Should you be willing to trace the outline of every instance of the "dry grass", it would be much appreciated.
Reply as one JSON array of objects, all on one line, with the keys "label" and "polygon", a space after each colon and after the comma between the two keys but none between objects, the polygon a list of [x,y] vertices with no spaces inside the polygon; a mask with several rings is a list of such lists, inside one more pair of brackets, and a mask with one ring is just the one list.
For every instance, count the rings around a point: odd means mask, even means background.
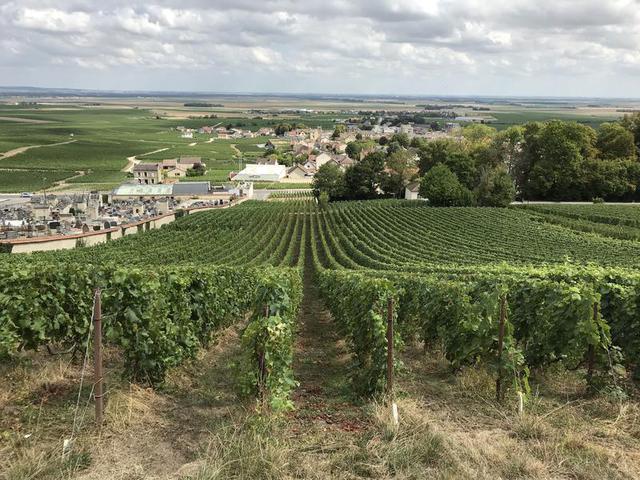
[{"label": "dry grass", "polygon": [[62,357],[31,355],[0,370],[0,480],[34,479],[165,479],[178,480],[243,479],[432,479],[640,479],[640,405],[634,398],[623,402],[602,396],[588,397],[577,374],[559,369],[535,378],[534,393],[519,416],[514,395],[501,406],[494,401],[494,380],[488,371],[468,367],[454,374],[438,351],[426,353],[420,347],[409,345],[403,355],[404,369],[397,382],[398,427],[392,423],[390,406],[384,402],[360,404],[346,396],[344,345],[329,337],[315,343],[310,339],[328,326],[325,317],[320,324],[304,324],[298,348],[307,353],[295,367],[303,383],[294,396],[298,409],[290,414],[268,418],[257,415],[251,404],[238,403],[234,386],[232,364],[238,352],[238,331],[232,328],[194,362],[171,372],[165,388],[155,391],[119,381],[116,354],[108,355],[109,386],[105,428],[95,431],[90,407],[69,458],[61,458],[62,441],[70,435],[81,367]]}]

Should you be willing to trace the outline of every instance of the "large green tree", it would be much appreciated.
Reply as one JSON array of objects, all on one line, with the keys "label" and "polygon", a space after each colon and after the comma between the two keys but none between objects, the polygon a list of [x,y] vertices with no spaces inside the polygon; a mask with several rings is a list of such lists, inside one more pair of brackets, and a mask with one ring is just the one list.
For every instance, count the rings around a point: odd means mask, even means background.
[{"label": "large green tree", "polygon": [[583,166],[583,170],[580,176],[581,188],[580,195],[575,197],[576,200],[591,200],[597,197],[602,198],[608,201],[628,201],[633,199],[638,187],[640,184],[640,164],[636,160],[622,159],[607,160],[597,158],[586,161]]},{"label": "large green tree", "polygon": [[621,125],[629,131],[634,135],[634,141],[636,145],[638,151],[640,152],[640,112],[637,112],[631,115],[626,115],[620,120]]},{"label": "large green tree", "polygon": [[455,173],[460,182],[471,190],[475,185],[477,178],[477,170],[475,162],[468,149],[461,143],[454,140],[446,139],[444,140],[437,140],[429,143],[418,151],[419,160],[418,164],[420,176],[426,174],[430,169],[439,164],[444,164]]},{"label": "large green tree", "polygon": [[615,159],[636,159],[636,147],[633,133],[629,130],[619,123],[602,123],[599,128],[597,138],[597,146],[600,158],[608,160]]},{"label": "large green tree", "polygon": [[526,167],[528,175],[522,189],[527,198],[555,200],[573,200],[580,196],[580,174],[585,161],[595,158],[596,151],[596,132],[591,127],[572,122],[554,120],[529,130],[525,129],[525,140],[527,144],[525,151],[525,158],[529,164]]},{"label": "large green tree", "polygon": [[474,204],[473,194],[461,184],[456,175],[445,164],[438,164],[429,170],[424,176],[421,181],[419,193],[421,197],[426,198],[431,206],[466,206]]},{"label": "large green tree", "polygon": [[375,152],[369,154],[362,160],[349,167],[345,172],[346,194],[350,199],[369,199],[378,197],[380,185],[384,176],[385,160],[386,160],[384,152]]},{"label": "large green tree", "polygon": [[390,141],[393,142],[397,142],[400,146],[405,147],[405,148],[410,146],[411,141],[407,133],[398,133],[393,135]]},{"label": "large green tree", "polygon": [[512,202],[515,196],[515,189],[514,182],[504,166],[494,168],[483,168],[481,172],[478,184],[475,191],[476,200],[480,206],[495,207],[506,207]]},{"label": "large green tree", "polygon": [[346,132],[346,126],[343,124],[338,124],[337,126],[336,124],[334,131],[332,135],[332,139],[337,139],[341,136],[340,135]]},{"label": "large green tree", "polygon": [[360,154],[362,150],[362,143],[359,141],[353,141],[348,143],[346,147],[345,152],[350,158],[355,159],[359,159]]},{"label": "large green tree", "polygon": [[315,196],[319,198],[322,193],[326,193],[331,201],[345,196],[345,190],[346,186],[345,181],[345,175],[334,162],[324,164],[320,167],[314,177],[313,184],[313,191]]},{"label": "large green tree", "polygon": [[497,132],[495,128],[482,124],[470,124],[472,125],[465,126],[462,130],[462,136],[469,142],[473,144],[482,143],[486,143],[490,142]]},{"label": "large green tree", "polygon": [[282,136],[287,132],[292,130],[293,128],[294,127],[290,124],[278,124],[274,129],[274,133],[278,136]]}]

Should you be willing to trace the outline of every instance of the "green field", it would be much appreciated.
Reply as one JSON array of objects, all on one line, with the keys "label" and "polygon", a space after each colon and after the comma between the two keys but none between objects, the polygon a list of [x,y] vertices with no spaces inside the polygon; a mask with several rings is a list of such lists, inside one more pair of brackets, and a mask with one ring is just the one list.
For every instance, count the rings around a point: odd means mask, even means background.
[{"label": "green field", "polygon": [[564,121],[575,121],[596,128],[603,122],[610,122],[618,120],[621,115],[612,113],[596,114],[581,111],[563,110],[529,109],[515,109],[512,111],[499,111],[499,110],[487,112],[497,120],[490,123],[491,125],[501,130],[512,125],[538,121],[547,121],[551,119],[556,119]]},{"label": "green field", "polygon": [[8,170],[4,170],[0,169],[0,192],[6,193],[25,192],[40,192],[45,188],[51,187],[53,183],[64,179],[75,174],[74,172],[64,171]]},{"label": "green field", "polygon": [[99,171],[90,171],[81,176],[69,180],[69,183],[121,183],[131,176],[129,174],[117,170],[113,171],[109,170],[101,170]]},{"label": "green field", "polygon": [[[152,161],[183,156],[199,156],[204,158],[212,172],[208,179],[218,181],[227,177],[218,172],[236,170],[238,152],[248,160],[259,155],[261,150],[256,145],[266,142],[266,138],[222,140],[207,143],[211,136],[195,134],[195,139],[183,139],[178,131],[171,130],[179,125],[195,127],[220,123],[215,119],[158,119],[148,110],[139,109],[87,108],[73,107],[57,110],[27,108],[23,109],[0,106],[0,117],[9,117],[32,120],[37,123],[14,122],[0,119],[0,152],[7,152],[20,147],[43,145],[6,158],[0,158],[0,168],[30,170],[39,172],[49,170],[57,172],[48,177],[60,179],[60,172],[90,171],[86,179],[74,179],[73,183],[111,183],[124,177],[116,173],[127,165],[127,156],[142,155],[140,159]],[[39,179],[29,183],[12,184],[12,177],[0,177],[0,188],[6,191],[41,188],[42,183]],[[161,149],[167,149],[162,152],[150,155],[143,155]],[[63,145],[46,146],[61,142],[71,142]]]},{"label": "green field", "polygon": [[[245,163],[263,153],[258,145],[266,142],[267,138],[220,140],[209,141],[211,136],[195,134],[194,139],[183,139],[174,127],[183,126],[193,128],[210,125],[235,126],[254,131],[265,126],[275,126],[281,123],[300,124],[330,130],[334,128],[336,119],[344,119],[358,115],[343,113],[338,109],[360,110],[390,108],[389,104],[379,104],[281,99],[276,102],[253,99],[237,99],[226,101],[223,108],[184,108],[181,101],[169,106],[162,102],[127,99],[120,102],[97,102],[101,106],[87,106],[84,102],[72,103],[54,103],[24,106],[0,104],[0,153],[28,146],[43,145],[7,158],[0,158],[0,168],[41,171],[48,170],[59,172],[91,171],[91,180],[82,181],[88,183],[115,183],[115,173],[127,165],[127,157],[138,155],[143,161],[154,161],[182,156],[198,156],[204,158],[210,170],[206,180],[221,181],[227,178],[227,172],[239,170],[239,156]],[[507,105],[499,103],[488,105],[489,111],[475,112],[468,106],[456,108],[456,113],[462,115],[484,115],[494,118],[493,126],[502,129],[514,124],[552,119],[573,120],[594,126],[619,118],[620,114],[612,107],[592,108],[574,108],[544,105]],[[0,178],[0,188],[4,191],[34,190],[43,186],[36,174],[32,183],[12,184],[10,177]],[[280,108],[316,108],[317,112],[296,114],[270,113],[256,114],[248,113],[249,109],[275,109]],[[412,103],[394,105],[392,109],[417,110]],[[52,145],[60,142],[72,142],[62,145]],[[167,149],[157,153],[149,153],[161,149]],[[216,118],[201,118],[205,115]]]}]

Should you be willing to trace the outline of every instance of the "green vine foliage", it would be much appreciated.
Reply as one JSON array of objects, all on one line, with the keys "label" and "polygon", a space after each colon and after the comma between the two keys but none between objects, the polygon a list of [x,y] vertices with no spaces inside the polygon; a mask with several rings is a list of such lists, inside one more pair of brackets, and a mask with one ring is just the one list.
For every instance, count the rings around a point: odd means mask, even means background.
[{"label": "green vine foliage", "polygon": [[55,344],[84,346],[88,336],[92,313],[94,286],[101,286],[103,323],[105,343],[119,347],[124,357],[125,375],[134,381],[154,385],[162,383],[168,369],[194,357],[201,347],[207,345],[218,330],[241,318],[256,304],[268,300],[273,312],[262,330],[262,344],[270,366],[269,390],[284,403],[292,385],[291,364],[294,319],[301,299],[301,283],[299,270],[269,268],[258,270],[216,266],[204,267],[131,268],[61,267],[47,264],[30,264],[21,269],[0,273],[0,346],[5,357],[24,349],[36,349],[44,345]]},{"label": "green vine foliage", "polygon": [[[353,355],[353,361],[350,371],[350,376],[357,395],[370,395],[383,391],[386,382],[387,336],[387,307],[389,300],[397,303],[398,293],[392,282],[384,279],[366,278],[359,274],[326,270],[321,272],[319,278],[321,291],[342,335],[346,338]],[[394,332],[394,345],[400,347],[400,335]]]},{"label": "green vine foliage", "polygon": [[[290,408],[289,394],[296,383],[291,371],[295,318],[301,299],[300,268],[311,265],[323,296],[352,354],[353,364],[349,374],[358,395],[372,395],[385,388],[387,304],[393,300],[395,346],[417,339],[442,346],[452,366],[484,364],[515,390],[526,393],[528,373],[558,362],[572,368],[588,366],[588,381],[597,388],[624,375],[622,364],[640,374],[640,282],[638,244],[570,230],[567,225],[597,221],[599,233],[611,216],[615,227],[637,228],[637,213],[621,207],[594,217],[586,208],[576,219],[571,206],[554,207],[553,215],[563,218],[561,227],[536,220],[531,212],[511,209],[425,208],[423,202],[377,201],[331,203],[321,210],[312,202],[246,202],[232,209],[186,215],[173,224],[94,247],[29,255],[0,254],[0,357],[49,345],[84,348],[89,332],[94,287],[101,286],[105,342],[122,351],[126,376],[138,382],[160,385],[168,369],[194,357],[200,348],[208,345],[223,327],[248,319],[242,338],[244,353],[240,380],[246,393],[255,394],[275,409]],[[506,299],[504,335],[499,349],[501,298]],[[537,211],[535,218],[548,213]]]},{"label": "green vine foliage", "polygon": [[19,349],[34,349],[53,340],[66,346],[84,343],[91,317],[93,274],[89,269],[72,266],[62,269],[50,264],[42,264],[31,268],[7,269],[0,272],[0,355],[7,356]]},{"label": "green vine foliage", "polygon": [[289,394],[297,385],[293,375],[293,353],[296,317],[302,298],[302,282],[300,269],[286,269],[284,270],[272,270],[261,273],[259,279],[254,304],[254,312],[250,322],[242,334],[242,342],[244,354],[242,365],[243,390],[247,393],[254,394],[262,401],[266,401],[273,410],[279,411],[293,408],[293,404],[289,398]]}]

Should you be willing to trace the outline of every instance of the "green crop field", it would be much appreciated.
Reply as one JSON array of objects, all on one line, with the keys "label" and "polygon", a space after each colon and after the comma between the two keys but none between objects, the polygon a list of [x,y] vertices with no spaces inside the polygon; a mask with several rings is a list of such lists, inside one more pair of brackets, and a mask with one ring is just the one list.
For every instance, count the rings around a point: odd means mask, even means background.
[{"label": "green crop field", "polygon": [[546,121],[553,119],[568,121],[575,121],[596,128],[603,122],[610,122],[618,120],[622,116],[611,113],[601,114],[596,114],[587,112],[567,110],[521,109],[512,111],[492,111],[488,113],[497,120],[490,124],[498,129],[502,129],[512,125],[538,121]]},{"label": "green crop field", "polygon": [[[506,290],[512,282],[520,288],[538,288],[536,277],[548,282],[572,282],[590,284],[583,278],[613,275],[625,284],[625,277],[635,278],[635,273],[612,270],[605,274],[603,269],[640,267],[640,243],[586,233],[559,225],[538,221],[535,214],[523,209],[457,208],[428,208],[422,202],[380,201],[339,203],[320,211],[311,197],[301,196],[304,200],[272,203],[250,202],[232,210],[190,215],[161,230],[130,237],[98,247],[51,254],[36,254],[30,259],[7,257],[5,261],[27,265],[42,261],[81,264],[144,266],[208,264],[249,267],[264,265],[293,267],[303,262],[299,252],[304,251],[305,235],[310,235],[310,254],[322,282],[359,282],[359,271],[377,271],[376,276],[389,278],[387,295],[402,295],[394,290],[406,281],[402,275],[412,272],[427,283],[438,281],[439,275],[479,275],[482,280],[467,279],[468,286],[492,290],[504,283]],[[636,221],[638,217],[635,207],[593,206],[593,214],[602,216],[610,211],[612,220]],[[590,207],[576,207],[575,211],[585,215]],[[577,268],[593,264],[595,271],[583,271]],[[495,345],[487,344],[484,348],[493,349]],[[171,249],[170,245],[180,245],[179,249]],[[348,272],[354,272],[352,276],[343,277]]]},{"label": "green crop field", "polygon": [[6,170],[0,169],[0,192],[7,193],[24,192],[40,192],[45,188],[49,188],[55,182],[60,181],[70,176],[74,175],[74,172],[64,171],[38,171],[32,170],[28,171],[22,170]]},{"label": "green crop field", "polygon": [[[4,191],[15,191],[41,188],[43,182],[49,186],[53,184],[53,178],[60,179],[60,172],[75,174],[76,171],[91,172],[86,180],[74,179],[74,183],[112,183],[123,176],[114,174],[126,166],[128,157],[139,155],[141,160],[152,161],[183,156],[199,156],[205,158],[210,169],[215,172],[207,178],[215,181],[227,177],[217,173],[223,169],[227,172],[237,169],[239,155],[247,159],[260,155],[261,151],[258,145],[266,142],[266,138],[222,140],[216,139],[210,142],[211,135],[195,134],[194,139],[183,139],[175,128],[180,125],[195,128],[205,125],[219,124],[219,119],[187,119],[175,118],[159,119],[149,110],[133,108],[102,108],[71,106],[58,109],[6,106],[0,106],[0,153],[24,147],[36,147],[4,158],[0,155],[0,168],[29,170],[34,172],[32,183],[13,184],[10,176],[0,177],[0,187]],[[45,177],[40,173],[45,170],[58,172]],[[162,148],[162,152],[149,154]]]},{"label": "green crop field", "polygon": [[118,170],[100,170],[98,171],[90,171],[81,176],[78,176],[69,180],[68,183],[72,184],[75,183],[122,183],[131,175]]},{"label": "green crop field", "polygon": [[607,205],[603,204],[585,205],[531,204],[533,205],[520,205],[515,208],[528,212],[533,220],[562,226],[578,231],[596,234],[601,236],[629,240],[640,240],[640,206],[634,204],[618,205]]}]

